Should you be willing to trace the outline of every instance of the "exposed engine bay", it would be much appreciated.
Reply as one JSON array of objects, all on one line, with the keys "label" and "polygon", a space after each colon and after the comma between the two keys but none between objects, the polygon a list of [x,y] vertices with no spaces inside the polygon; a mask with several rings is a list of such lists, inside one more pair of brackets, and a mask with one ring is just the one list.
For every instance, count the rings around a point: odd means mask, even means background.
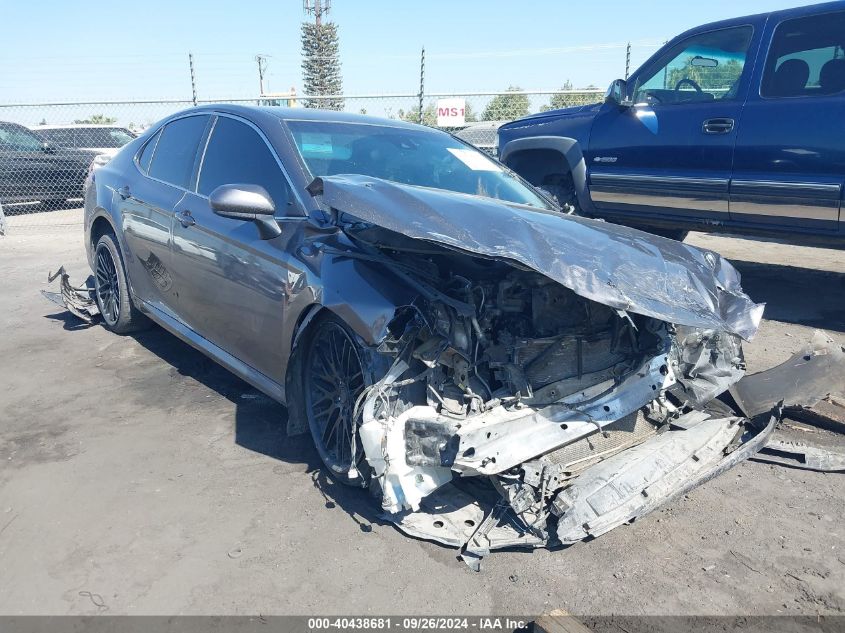
[{"label": "exposed engine bay", "polygon": [[724,331],[678,326],[650,317],[611,308],[581,296],[541,274],[509,263],[423,245],[376,229],[357,231],[355,239],[419,290],[419,299],[398,309],[376,353],[391,362],[382,378],[364,390],[356,404],[355,417],[360,420],[361,461],[388,517],[409,534],[462,548],[464,559],[474,568],[485,553],[496,548],[571,543],[602,533],[643,514],[759,449],[775,421],[768,416],[752,422],[719,403],[707,404],[741,378],[745,369],[739,336]]}]

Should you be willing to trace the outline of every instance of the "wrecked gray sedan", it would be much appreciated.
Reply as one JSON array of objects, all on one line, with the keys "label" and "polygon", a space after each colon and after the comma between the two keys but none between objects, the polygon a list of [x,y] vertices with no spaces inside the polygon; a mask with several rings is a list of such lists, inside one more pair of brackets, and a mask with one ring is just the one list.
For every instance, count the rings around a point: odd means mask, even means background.
[{"label": "wrecked gray sedan", "polygon": [[151,128],[88,177],[85,201],[86,245],[95,279],[93,295],[106,327],[123,334],[155,321],[289,408],[289,433],[310,431],[322,461],[337,480],[370,489],[388,518],[408,534],[461,548],[470,565],[491,549],[576,542],[629,522],[755,453],[766,440],[776,417],[768,412],[749,420],[717,399],[744,375],[742,343],[755,335],[764,309],[744,295],[735,269],[717,254],[624,227],[561,213],[549,199],[487,156],[447,134],[411,124],[329,112],[209,105],[178,114]]}]

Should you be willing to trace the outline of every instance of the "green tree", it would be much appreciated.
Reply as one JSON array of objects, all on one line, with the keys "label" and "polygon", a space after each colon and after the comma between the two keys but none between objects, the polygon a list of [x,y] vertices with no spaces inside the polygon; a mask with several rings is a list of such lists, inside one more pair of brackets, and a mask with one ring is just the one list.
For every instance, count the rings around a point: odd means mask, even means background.
[{"label": "green tree", "polygon": [[[431,102],[423,109],[423,115],[422,124],[432,127],[436,127],[437,121],[436,107],[435,103]],[[419,110],[419,106],[410,110],[406,111],[400,108],[397,113],[395,118],[413,123],[420,123]]]},{"label": "green tree", "polygon": [[[737,59],[731,59],[715,67],[697,66],[692,65],[693,57],[690,57],[683,66],[668,69],[665,81],[665,88],[673,90],[682,79],[689,79],[695,81],[706,92],[729,90],[741,75],[743,67]],[[687,83],[681,87],[687,89],[694,89]]]},{"label": "green tree", "polygon": [[80,119],[74,120],[74,124],[95,124],[108,125],[113,124],[117,122],[117,117],[110,117],[103,114],[92,114],[89,118],[85,119]]},{"label": "green tree", "polygon": [[[341,95],[343,90],[339,52],[339,39],[337,26],[332,22],[323,22],[317,23],[303,22],[301,32],[303,82],[305,94],[309,96],[327,95]],[[343,110],[344,104],[343,99],[303,99],[304,107],[337,110]]]},{"label": "green tree", "polygon": [[[572,104],[572,98],[570,95],[562,94],[555,94],[551,96],[549,104],[541,106],[541,111],[545,112],[546,111],[559,109],[567,107]],[[560,89],[561,92],[574,90],[573,85],[568,78]]]},{"label": "green tree", "polygon": [[528,96],[521,94],[521,89],[517,86],[509,86],[505,93],[497,95],[489,102],[482,115],[482,119],[486,121],[505,120],[512,120],[528,115],[530,108],[530,102]]}]

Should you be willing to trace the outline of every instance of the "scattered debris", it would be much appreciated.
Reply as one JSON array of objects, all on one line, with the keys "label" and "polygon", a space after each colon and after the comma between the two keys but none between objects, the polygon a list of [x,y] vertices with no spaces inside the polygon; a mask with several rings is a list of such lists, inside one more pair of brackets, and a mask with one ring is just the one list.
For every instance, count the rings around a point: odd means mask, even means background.
[{"label": "scattered debris", "polygon": [[768,370],[747,376],[742,381],[731,386],[730,393],[744,414],[751,417],[769,410],[779,402],[783,402],[785,415],[810,423],[834,425],[832,429],[845,433],[845,347],[837,343],[822,330],[816,330],[810,342],[801,350],[785,362]]},{"label": "scattered debris", "polygon": [[56,272],[48,275],[48,283],[52,283],[56,278],[60,278],[60,292],[41,291],[42,295],[53,303],[66,308],[73,314],[87,323],[92,324],[96,322],[101,315],[94,296],[94,281],[92,275],[87,278],[85,287],[75,287],[70,284],[69,277],[62,265]]},{"label": "scattered debris", "polygon": [[[822,330],[816,330],[811,340],[805,347],[782,364],[765,371],[748,376],[730,388],[730,393],[745,415],[755,415],[779,402],[783,402],[784,416],[845,435],[845,347],[838,344]],[[827,472],[845,472],[845,450],[836,447],[822,446],[782,437],[777,432],[754,458],[757,461],[780,464],[803,469]]]},{"label": "scattered debris", "polygon": [[780,464],[803,469],[824,472],[845,472],[845,450],[811,445],[805,443],[780,439],[772,437],[761,452],[754,456],[755,461]]}]

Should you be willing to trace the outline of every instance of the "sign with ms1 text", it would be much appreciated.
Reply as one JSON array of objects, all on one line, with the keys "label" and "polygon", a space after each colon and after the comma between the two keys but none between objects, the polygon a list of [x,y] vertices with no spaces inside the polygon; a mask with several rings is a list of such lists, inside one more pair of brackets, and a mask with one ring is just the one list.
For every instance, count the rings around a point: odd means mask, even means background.
[{"label": "sign with ms1 text", "polygon": [[437,100],[437,127],[461,127],[466,125],[465,117],[466,103],[465,98],[446,98]]}]

